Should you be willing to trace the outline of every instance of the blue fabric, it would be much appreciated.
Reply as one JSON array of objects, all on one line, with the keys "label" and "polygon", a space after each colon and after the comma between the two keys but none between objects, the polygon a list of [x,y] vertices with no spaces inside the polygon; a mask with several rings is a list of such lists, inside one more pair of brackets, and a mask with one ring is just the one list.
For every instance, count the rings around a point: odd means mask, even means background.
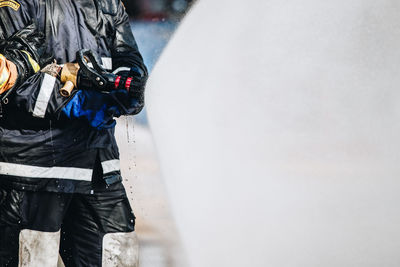
[{"label": "blue fabric", "polygon": [[82,118],[87,120],[91,126],[99,130],[102,129],[115,127],[116,122],[112,117],[119,117],[121,113],[112,95],[108,93],[104,93],[92,90],[80,90],[76,92],[76,93],[63,109],[63,113],[70,119],[77,118]]}]

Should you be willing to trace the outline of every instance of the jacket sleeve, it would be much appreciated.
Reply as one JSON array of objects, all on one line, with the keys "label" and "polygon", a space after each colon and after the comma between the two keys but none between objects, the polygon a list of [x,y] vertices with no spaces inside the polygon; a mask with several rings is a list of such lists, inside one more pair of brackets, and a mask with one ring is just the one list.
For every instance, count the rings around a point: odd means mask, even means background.
[{"label": "jacket sleeve", "polygon": [[133,76],[137,86],[135,93],[127,95],[130,99],[125,99],[119,103],[124,103],[123,114],[136,114],[140,112],[144,106],[144,90],[148,75],[147,69],[145,65],[130,27],[129,18],[121,1],[122,0],[118,0],[118,5],[117,12],[114,17],[115,33],[113,42],[113,46],[111,50],[113,72],[118,75],[125,76]]},{"label": "jacket sleeve", "polygon": [[61,110],[66,104],[68,102],[69,98],[62,97],[59,91],[62,85],[59,79],[46,73],[38,72],[29,78],[22,84],[16,88],[10,98],[9,105],[17,107],[20,110],[26,111],[34,117],[39,118],[57,118],[60,116]]},{"label": "jacket sleeve", "polygon": [[[0,90],[2,103],[1,111],[7,113],[7,110],[15,108],[28,113],[38,118],[48,118],[60,115],[59,111],[65,101],[58,92],[61,87],[59,80],[52,76],[39,71],[40,67],[39,62],[46,57],[44,53],[44,36],[38,29],[36,24],[30,24],[19,30],[7,39],[3,40],[0,46],[1,50],[4,55],[2,62],[2,74],[10,74],[1,76],[6,78],[6,82],[0,86]],[[46,65],[46,60],[44,60],[42,65]]]}]

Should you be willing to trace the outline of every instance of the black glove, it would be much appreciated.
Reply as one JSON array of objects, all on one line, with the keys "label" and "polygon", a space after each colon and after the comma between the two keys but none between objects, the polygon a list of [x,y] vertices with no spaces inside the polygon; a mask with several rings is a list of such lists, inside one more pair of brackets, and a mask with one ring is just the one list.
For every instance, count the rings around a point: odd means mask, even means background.
[{"label": "black glove", "polygon": [[118,73],[119,81],[114,81],[114,89],[123,89],[127,90],[130,96],[138,99],[138,100],[143,98],[144,91],[148,76],[146,71],[135,67],[133,67],[129,71],[125,71]]},{"label": "black glove", "polygon": [[[78,89],[90,89],[101,92],[109,92],[110,96],[115,99],[115,103],[119,108],[119,114],[136,114],[140,112],[144,106],[144,91],[147,79],[147,72],[134,67],[127,71],[119,72],[118,75],[104,71],[96,75],[103,78],[100,80],[96,80],[95,75],[88,74],[82,67],[78,70],[76,78],[76,85]],[[113,112],[115,117],[115,112]]]},{"label": "black glove", "polygon": [[114,90],[112,96],[119,105],[122,114],[128,114],[133,115],[139,113],[143,109],[144,105],[144,91],[148,76],[146,68],[145,70],[136,67],[132,67],[129,71],[123,71],[119,72],[114,81]]},{"label": "black glove", "polygon": [[40,70],[40,68],[46,65],[52,61],[52,56],[46,54],[45,35],[39,31],[36,23],[32,23],[17,32],[8,38],[0,41],[0,53],[17,66],[18,74],[16,85],[17,87],[19,85],[32,75]]},{"label": "black glove", "polygon": [[[71,80],[78,89],[83,90],[89,89],[104,92],[108,92],[115,101],[115,103],[119,108],[118,116],[124,114],[136,114],[140,112],[144,105],[144,90],[148,75],[146,67],[142,68],[134,67],[121,71],[116,74],[108,72],[100,66],[91,50],[82,50],[77,52],[77,64],[70,63],[70,65],[64,66],[61,76],[61,81]],[[116,112],[112,111],[115,117]],[[93,66],[88,66],[90,62]]]}]

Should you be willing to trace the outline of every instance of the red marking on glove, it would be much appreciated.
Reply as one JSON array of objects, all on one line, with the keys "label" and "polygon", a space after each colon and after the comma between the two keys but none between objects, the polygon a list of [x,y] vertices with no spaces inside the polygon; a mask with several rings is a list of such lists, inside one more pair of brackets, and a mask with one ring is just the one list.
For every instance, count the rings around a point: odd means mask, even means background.
[{"label": "red marking on glove", "polygon": [[121,78],[121,76],[117,76],[114,84],[116,90],[118,88]]},{"label": "red marking on glove", "polygon": [[128,78],[127,78],[125,86],[126,90],[128,90],[129,91],[132,80],[132,78],[130,77]]}]

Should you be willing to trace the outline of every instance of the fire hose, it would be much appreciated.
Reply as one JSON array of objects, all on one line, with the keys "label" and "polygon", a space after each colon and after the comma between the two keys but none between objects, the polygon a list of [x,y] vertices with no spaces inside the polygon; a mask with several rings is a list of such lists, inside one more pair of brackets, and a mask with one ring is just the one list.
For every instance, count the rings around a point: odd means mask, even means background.
[{"label": "fire hose", "polygon": [[60,90],[60,94],[64,97],[69,97],[71,94],[74,88],[81,89],[92,89],[104,92],[108,92],[119,89],[124,89],[130,92],[134,91],[134,82],[133,84],[134,77],[127,77],[114,74],[106,71],[97,61],[92,51],[90,50],[81,50],[77,52],[77,63],[68,63],[63,66],[61,73],[61,81],[64,85]]}]

